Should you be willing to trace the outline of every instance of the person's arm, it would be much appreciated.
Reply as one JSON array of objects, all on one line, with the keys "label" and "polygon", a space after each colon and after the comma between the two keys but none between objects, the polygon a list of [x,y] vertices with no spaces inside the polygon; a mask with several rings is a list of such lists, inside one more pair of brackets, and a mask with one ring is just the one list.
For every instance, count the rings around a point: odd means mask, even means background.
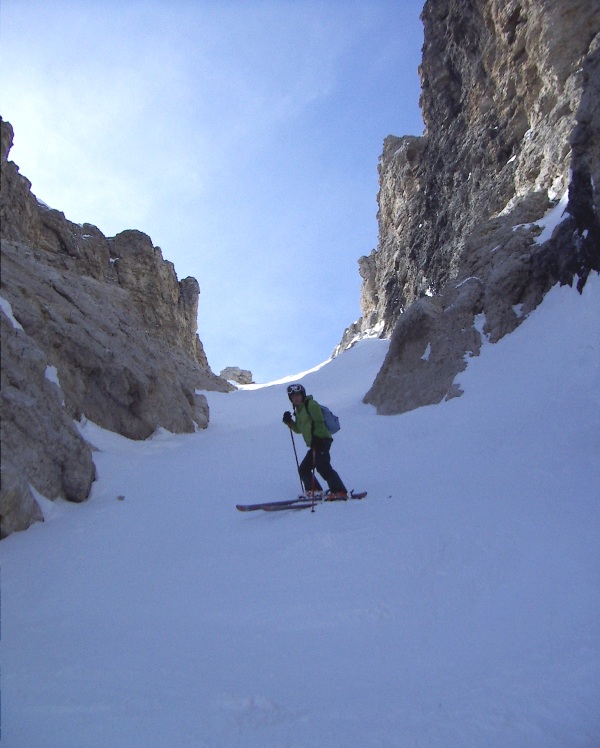
[{"label": "person's arm", "polygon": [[286,411],[283,416],[283,421],[290,429],[296,433],[300,434],[300,431],[295,420],[294,420],[290,411]]}]

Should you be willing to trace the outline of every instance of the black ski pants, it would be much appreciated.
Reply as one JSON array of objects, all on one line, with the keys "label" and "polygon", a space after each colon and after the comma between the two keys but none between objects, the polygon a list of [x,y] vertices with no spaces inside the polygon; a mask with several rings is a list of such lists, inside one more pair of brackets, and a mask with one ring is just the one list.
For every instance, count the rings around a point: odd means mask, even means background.
[{"label": "black ski pants", "polygon": [[299,466],[299,472],[302,483],[306,491],[315,490],[322,491],[322,487],[315,475],[314,486],[312,477],[313,463],[317,471],[327,483],[329,488],[333,492],[346,492],[347,490],[337,472],[332,468],[330,460],[330,448],[332,443],[332,439],[327,439],[313,438],[314,447],[309,450]]}]

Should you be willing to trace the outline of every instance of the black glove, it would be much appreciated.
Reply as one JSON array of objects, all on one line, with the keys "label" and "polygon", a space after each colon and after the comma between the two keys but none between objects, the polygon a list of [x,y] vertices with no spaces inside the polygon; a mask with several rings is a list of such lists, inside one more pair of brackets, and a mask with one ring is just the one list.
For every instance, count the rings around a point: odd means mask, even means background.
[{"label": "black glove", "polygon": [[290,411],[286,411],[283,416],[283,423],[287,424],[291,424],[293,422],[292,415]]}]

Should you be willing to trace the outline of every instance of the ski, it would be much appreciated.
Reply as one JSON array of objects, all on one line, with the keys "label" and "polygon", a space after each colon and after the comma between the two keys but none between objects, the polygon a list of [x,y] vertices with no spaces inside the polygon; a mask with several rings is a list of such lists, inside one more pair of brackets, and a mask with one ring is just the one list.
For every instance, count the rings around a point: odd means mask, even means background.
[{"label": "ski", "polygon": [[352,491],[346,497],[336,496],[329,497],[325,494],[318,496],[313,499],[308,496],[302,495],[294,499],[270,502],[264,502],[253,504],[237,504],[235,508],[242,512],[257,511],[257,510],[270,511],[276,511],[280,509],[306,508],[315,504],[334,501],[344,501],[350,499],[363,499],[367,494],[367,492],[357,492]]},{"label": "ski", "polygon": [[308,497],[304,496],[299,496],[298,498],[271,502],[264,502],[253,504],[240,504],[236,505],[236,509],[243,512],[261,510],[265,507],[282,507],[286,508],[292,505],[312,500]]},{"label": "ski", "polygon": [[295,502],[282,505],[265,504],[260,508],[264,511],[271,512],[275,511],[296,510],[311,508],[318,502],[313,503],[304,501],[306,502]]}]

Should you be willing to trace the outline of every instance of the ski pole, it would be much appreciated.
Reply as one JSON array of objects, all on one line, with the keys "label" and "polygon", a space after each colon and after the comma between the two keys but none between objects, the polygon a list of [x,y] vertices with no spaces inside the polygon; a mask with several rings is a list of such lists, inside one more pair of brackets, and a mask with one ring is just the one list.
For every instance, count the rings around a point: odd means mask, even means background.
[{"label": "ski pole", "polygon": [[315,503],[315,478],[316,456],[316,450],[313,446],[312,451],[313,459],[311,484],[312,490],[312,503],[311,512],[315,511],[314,505]]},{"label": "ski pole", "polygon": [[299,463],[294,439],[292,430],[290,428],[290,434],[292,442],[295,459],[300,482],[301,486],[301,494],[303,494],[304,490],[303,484],[299,474]]}]

